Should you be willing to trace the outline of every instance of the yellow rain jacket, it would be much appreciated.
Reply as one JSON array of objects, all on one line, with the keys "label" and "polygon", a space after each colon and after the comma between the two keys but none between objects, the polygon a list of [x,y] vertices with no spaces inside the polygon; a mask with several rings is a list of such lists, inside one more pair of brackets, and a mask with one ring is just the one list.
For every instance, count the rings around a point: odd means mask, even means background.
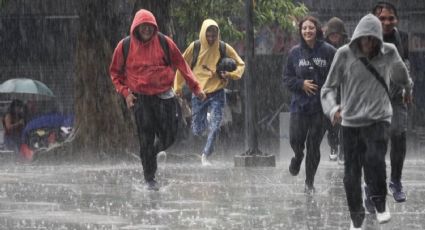
[{"label": "yellow rain jacket", "polygon": [[[219,42],[220,38],[220,32],[218,33],[218,37],[214,44],[210,46],[207,41],[206,36],[207,27],[214,26],[219,28],[217,23],[211,19],[207,19],[203,22],[199,36],[201,45],[197,62],[192,71],[199,82],[202,90],[206,93],[212,93],[224,88],[227,84],[227,82],[219,77],[216,72],[216,66],[220,58]],[[245,65],[243,61],[236,52],[230,45],[226,44],[226,56],[235,60],[238,69],[230,73],[230,79],[235,80],[240,79],[244,71]],[[174,86],[175,93],[181,93],[184,85],[184,79],[179,71],[177,71]],[[184,58],[189,65],[192,63],[194,46],[194,42],[192,42],[183,54]],[[203,68],[205,64],[210,70]]]}]

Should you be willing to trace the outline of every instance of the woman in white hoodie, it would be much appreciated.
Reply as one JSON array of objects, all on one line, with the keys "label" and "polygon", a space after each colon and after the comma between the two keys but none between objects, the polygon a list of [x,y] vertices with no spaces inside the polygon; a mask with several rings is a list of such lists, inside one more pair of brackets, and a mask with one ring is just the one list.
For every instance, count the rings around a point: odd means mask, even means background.
[{"label": "woman in white hoodie", "polygon": [[[352,41],[338,50],[333,61],[326,81],[321,91],[321,100],[324,112],[331,119],[334,124],[341,123],[343,135],[343,144],[345,160],[344,184],[352,222],[351,229],[360,229],[365,216],[365,211],[362,200],[361,177],[363,168],[365,175],[365,180],[376,208],[378,222],[383,223],[390,221],[390,214],[386,205],[386,196],[387,192],[385,156],[389,137],[389,130],[392,114],[392,109],[388,91],[390,80],[404,88],[410,97],[412,83],[405,65],[394,45],[383,42],[382,25],[378,18],[370,13],[360,20],[353,34]],[[340,87],[341,93],[341,104],[336,103],[337,91]]]}]

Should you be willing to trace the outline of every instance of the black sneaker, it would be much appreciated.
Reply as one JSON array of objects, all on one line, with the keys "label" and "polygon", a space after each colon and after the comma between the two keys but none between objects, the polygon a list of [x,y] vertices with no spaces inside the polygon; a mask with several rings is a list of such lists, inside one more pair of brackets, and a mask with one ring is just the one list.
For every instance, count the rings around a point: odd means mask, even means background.
[{"label": "black sneaker", "polygon": [[290,167],[289,165],[289,170],[290,174],[294,176],[298,175],[298,174],[300,170],[301,163],[302,161],[297,160],[294,156],[291,160]]},{"label": "black sneaker", "polygon": [[312,185],[305,184],[305,188],[304,193],[307,195],[313,195],[315,192],[315,187]]},{"label": "black sneaker", "polygon": [[406,195],[403,190],[403,186],[402,186],[401,182],[391,181],[389,184],[389,189],[393,196],[395,201],[400,203],[401,202],[405,202],[406,200]]},{"label": "black sneaker", "polygon": [[147,181],[146,184],[146,189],[148,190],[157,191],[159,190],[159,186],[157,182],[154,180],[149,180],[151,181]]},{"label": "black sneaker", "polygon": [[371,199],[371,195],[369,190],[367,186],[364,186],[365,196],[364,202],[367,212],[371,214],[375,214],[376,212],[375,204],[373,200]]}]

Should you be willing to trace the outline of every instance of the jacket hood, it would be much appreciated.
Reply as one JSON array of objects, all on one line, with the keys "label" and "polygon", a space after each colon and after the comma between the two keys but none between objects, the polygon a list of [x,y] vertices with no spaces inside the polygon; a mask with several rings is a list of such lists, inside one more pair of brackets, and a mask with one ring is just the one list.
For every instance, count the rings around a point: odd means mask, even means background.
[{"label": "jacket hood", "polygon": [[213,45],[212,44],[211,48],[216,47],[218,48],[220,39],[220,30],[218,25],[217,22],[211,19],[208,19],[204,20],[199,34],[199,38],[201,43],[201,47],[209,47],[208,40],[207,42],[206,36],[206,32],[209,26],[214,26],[218,28],[218,35],[217,39]]},{"label": "jacket hood", "polygon": [[139,26],[144,23],[148,23],[154,25],[155,27],[155,34],[158,30],[158,26],[155,17],[150,11],[144,9],[140,9],[135,15],[131,26],[130,33],[132,36],[136,36],[137,37],[135,34],[135,29]]},{"label": "jacket hood", "polygon": [[357,40],[362,37],[369,36],[376,37],[379,41],[379,47],[382,48],[383,43],[382,26],[380,20],[375,16],[371,14],[368,14],[361,19],[355,29],[353,34],[352,39],[349,45],[351,49],[356,49]]},{"label": "jacket hood", "polygon": [[334,17],[330,19],[326,25],[325,38],[328,38],[331,34],[336,33],[343,35],[345,37],[347,37],[347,34],[344,23],[342,20],[337,17]]}]

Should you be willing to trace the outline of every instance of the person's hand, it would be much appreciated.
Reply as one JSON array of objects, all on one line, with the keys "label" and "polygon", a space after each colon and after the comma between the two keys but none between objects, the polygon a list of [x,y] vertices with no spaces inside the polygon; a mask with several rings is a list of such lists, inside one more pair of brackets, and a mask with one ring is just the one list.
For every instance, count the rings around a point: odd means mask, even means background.
[{"label": "person's hand", "polygon": [[337,113],[336,111],[333,118],[332,125],[335,126],[336,124],[340,124],[342,122],[341,109],[338,109]]},{"label": "person's hand", "polygon": [[199,98],[197,99],[200,99],[202,101],[206,100],[207,96],[206,95],[204,92],[204,91],[201,90],[198,94],[195,95]]},{"label": "person's hand", "polygon": [[230,73],[226,71],[220,71],[219,73],[219,77],[223,83],[224,82],[226,85],[229,80],[230,78]]},{"label": "person's hand", "polygon": [[134,102],[137,98],[133,95],[135,94],[130,93],[126,98],[126,103],[128,108],[130,109],[134,106]]},{"label": "person's hand", "polygon": [[405,94],[403,97],[403,100],[406,105],[408,105],[412,104],[413,100],[413,98],[412,94],[408,93],[409,94]]},{"label": "person's hand", "polygon": [[175,93],[177,97],[183,98],[183,96],[184,96],[182,91],[176,91]]},{"label": "person's hand", "polygon": [[24,119],[20,119],[17,123],[17,125],[24,125],[25,123]]},{"label": "person's hand", "polygon": [[230,73],[226,71],[220,71],[219,75],[220,75],[221,78],[226,80],[230,78]]},{"label": "person's hand", "polygon": [[318,89],[318,85],[317,85],[313,83],[314,81],[312,80],[305,80],[303,86],[303,90],[308,96],[315,95]]}]

